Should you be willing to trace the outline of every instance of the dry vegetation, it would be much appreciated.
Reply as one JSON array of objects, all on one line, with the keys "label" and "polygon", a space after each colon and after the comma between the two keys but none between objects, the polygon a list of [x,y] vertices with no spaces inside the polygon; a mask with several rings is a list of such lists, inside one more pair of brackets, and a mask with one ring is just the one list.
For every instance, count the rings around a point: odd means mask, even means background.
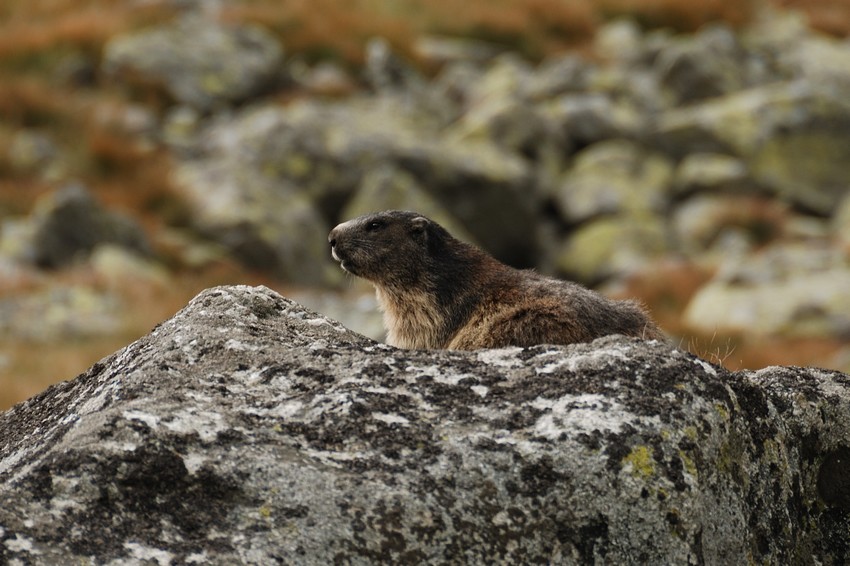
[{"label": "dry vegetation", "polygon": [[[176,12],[169,0],[130,2],[123,0],[3,0],[0,4],[0,214],[8,217],[27,213],[39,195],[56,187],[56,181],[37,168],[21,170],[10,161],[9,151],[16,133],[22,129],[49,133],[64,161],[60,179],[81,179],[108,205],[131,212],[152,234],[179,218],[179,207],[169,187],[170,162],[167,154],[118,118],[139,103],[159,113],[161,101],[140,99],[100,76],[98,63],[105,43],[114,35],[169,19]],[[416,38],[427,32],[477,38],[498,43],[534,59],[567,49],[581,49],[589,43],[600,22],[627,14],[646,27],[665,26],[691,31],[710,21],[723,20],[737,26],[753,17],[758,0],[420,0],[244,0],[223,3],[219,16],[226,21],[260,23],[279,36],[289,55],[310,61],[332,60],[353,69],[363,62],[364,46],[371,36],[384,36],[401,52],[414,56]],[[152,325],[173,313],[197,291],[214,283],[257,282],[260,278],[227,265],[216,265],[202,272],[177,272],[174,284],[153,294],[130,286],[124,292],[133,324],[126,335],[61,344],[5,340],[0,353],[0,410],[59,379],[71,377],[101,357],[149,330]],[[696,339],[693,347],[733,366],[815,361],[834,351],[833,344],[770,344],[768,349],[736,340]],[[630,291],[646,298],[665,327],[677,332],[682,305],[708,275],[682,266],[666,266],[657,279],[636,282]],[[840,35],[850,32],[850,3],[831,0],[774,0],[779,4],[805,10],[816,27]],[[81,277],[74,272],[0,282],[0,298]]]}]

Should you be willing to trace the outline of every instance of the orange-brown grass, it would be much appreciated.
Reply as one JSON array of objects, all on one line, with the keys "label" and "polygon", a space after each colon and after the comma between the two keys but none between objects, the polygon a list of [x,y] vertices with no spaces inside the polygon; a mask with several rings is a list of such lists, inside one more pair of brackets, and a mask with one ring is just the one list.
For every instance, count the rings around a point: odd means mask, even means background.
[{"label": "orange-brown grass", "polygon": [[850,2],[843,0],[777,0],[777,4],[782,7],[797,10],[804,13],[810,25],[817,29],[840,37],[844,37],[850,34]]},{"label": "orange-brown grass", "polygon": [[474,37],[497,42],[535,59],[570,48],[580,47],[591,39],[597,26],[608,18],[628,15],[649,27],[666,26],[681,30],[692,30],[711,21],[724,20],[735,26],[743,25],[753,17],[755,0],[479,0],[460,2],[452,0],[397,0],[391,3],[374,0],[300,0],[282,4],[274,0],[252,0],[224,5],[222,19],[232,22],[254,22],[275,31],[290,51],[311,54],[317,57],[332,57],[354,65],[363,63],[363,48],[368,37],[383,36],[402,52],[411,56],[415,51],[412,43],[421,34],[434,33]]},{"label": "orange-brown grass", "polygon": [[592,2],[586,0],[565,2],[561,0],[504,0],[493,2],[470,2],[458,3],[451,0],[423,0],[411,3],[417,5],[424,13],[425,32],[442,32],[457,35],[469,35],[503,43],[533,58],[538,58],[591,40],[595,27],[600,21]]},{"label": "orange-brown grass", "polygon": [[309,59],[333,59],[357,66],[364,62],[364,47],[370,37],[382,36],[404,52],[411,53],[410,40],[416,30],[414,22],[393,15],[392,11],[381,9],[372,10],[361,1],[327,0],[298,0],[282,3],[272,0],[250,0],[245,2],[225,4],[221,12],[221,20],[228,22],[247,22],[261,25],[278,35],[289,52],[305,55]]},{"label": "orange-brown grass", "polygon": [[123,31],[164,19],[172,13],[164,3],[136,3],[117,0],[4,0],[0,13],[0,60],[27,57],[40,52],[71,48],[97,53],[109,38]]},{"label": "orange-brown grass", "polygon": [[733,26],[741,26],[750,21],[754,15],[758,4],[755,0],[595,0],[594,4],[601,14],[608,18],[623,16],[630,16],[647,27],[667,27],[682,31],[693,31],[706,24],[715,21],[724,21]]},{"label": "orange-brown grass", "polygon": [[734,371],[745,369],[758,369],[773,365],[813,366],[848,371],[849,368],[836,366],[836,357],[845,345],[842,341],[832,338],[793,338],[771,337],[748,337],[737,334],[722,335],[716,334],[711,336],[691,335],[682,341],[681,347],[706,360]]},{"label": "orange-brown grass", "polygon": [[836,338],[805,338],[751,337],[735,333],[702,335],[694,333],[683,324],[682,315],[692,297],[712,276],[712,272],[683,261],[664,260],[631,277],[616,294],[616,298],[638,298],[646,304],[654,318],[678,346],[706,360],[731,370],[756,369],[771,365],[811,365],[847,371],[846,367],[834,367],[836,355],[846,345]]},{"label": "orange-brown grass", "polygon": [[31,77],[16,77],[4,74],[0,76],[0,120],[7,124],[20,127],[55,126],[66,122],[69,116],[67,100],[63,95],[62,89],[58,89],[42,79]]},{"label": "orange-brown grass", "polygon": [[685,332],[682,322],[682,313],[694,295],[711,277],[711,272],[687,262],[678,260],[663,260],[649,266],[641,272],[629,278],[616,294],[616,298],[637,298],[644,302],[655,320],[669,335],[680,336]]}]

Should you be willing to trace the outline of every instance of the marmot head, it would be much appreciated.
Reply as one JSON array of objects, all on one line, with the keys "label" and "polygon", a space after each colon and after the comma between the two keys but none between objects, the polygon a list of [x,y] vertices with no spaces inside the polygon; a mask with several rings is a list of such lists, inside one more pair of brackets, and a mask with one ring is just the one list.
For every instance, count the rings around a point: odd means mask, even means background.
[{"label": "marmot head", "polygon": [[336,226],[330,233],[328,238],[333,258],[339,261],[344,270],[378,285],[390,286],[395,285],[414,286],[422,282],[424,276],[431,272],[434,258],[439,256],[446,242],[453,239],[444,228],[418,213],[406,211],[385,211],[359,217]]}]

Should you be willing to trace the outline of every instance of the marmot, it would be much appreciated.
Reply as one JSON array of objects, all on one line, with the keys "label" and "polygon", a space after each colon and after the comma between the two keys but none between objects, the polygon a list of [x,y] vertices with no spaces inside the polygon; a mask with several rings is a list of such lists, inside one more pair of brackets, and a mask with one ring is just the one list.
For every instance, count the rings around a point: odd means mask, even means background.
[{"label": "marmot", "polygon": [[473,245],[457,240],[438,224],[417,213],[404,211],[386,211],[359,217],[336,226],[329,234],[331,253],[345,271],[368,280],[374,285],[387,332],[387,344],[403,348],[468,350],[488,348],[586,342],[611,333],[650,339],[665,339],[663,333],[636,302],[611,300],[578,284],[543,276],[530,270],[520,270],[507,266]]}]

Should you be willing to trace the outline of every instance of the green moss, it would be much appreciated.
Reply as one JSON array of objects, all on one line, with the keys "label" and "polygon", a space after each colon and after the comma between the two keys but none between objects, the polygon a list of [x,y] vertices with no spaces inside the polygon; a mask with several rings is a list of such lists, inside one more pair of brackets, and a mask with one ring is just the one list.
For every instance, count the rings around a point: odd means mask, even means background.
[{"label": "green moss", "polygon": [[628,464],[631,465],[633,475],[645,479],[651,478],[655,473],[654,461],[650,449],[646,446],[636,446],[622,461],[624,465]]}]

